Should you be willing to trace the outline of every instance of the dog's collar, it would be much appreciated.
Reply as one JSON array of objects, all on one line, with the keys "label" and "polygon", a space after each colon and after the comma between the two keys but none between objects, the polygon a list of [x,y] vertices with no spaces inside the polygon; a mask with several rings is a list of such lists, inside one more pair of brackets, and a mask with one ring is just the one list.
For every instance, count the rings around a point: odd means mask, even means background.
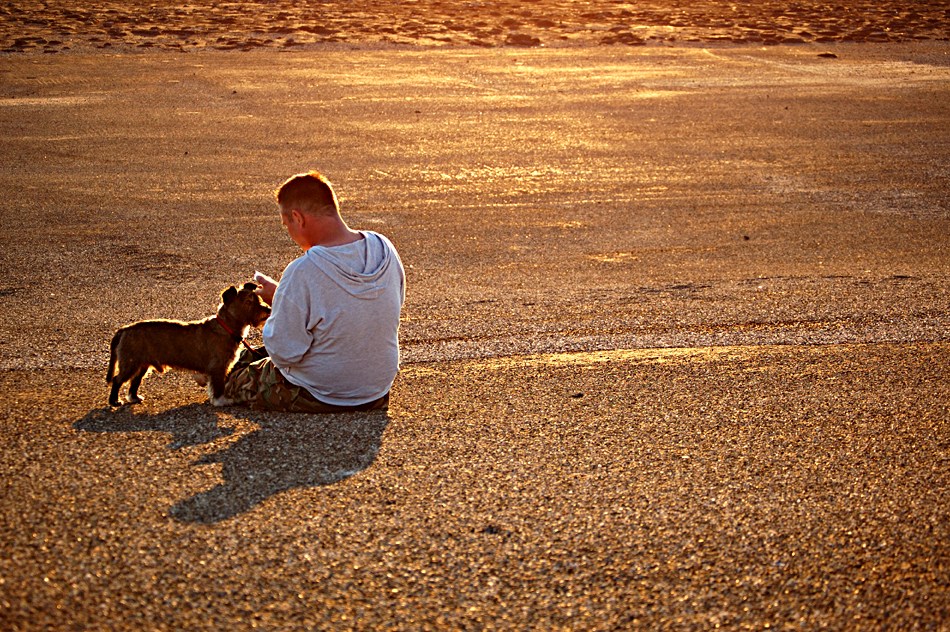
[{"label": "dog's collar", "polygon": [[244,338],[236,332],[226,324],[222,318],[219,315],[214,318],[217,322],[227,334],[233,337],[236,341],[240,341]]},{"label": "dog's collar", "polygon": [[232,329],[217,315],[215,317],[216,322],[222,327],[222,329],[236,341],[240,342],[245,348],[252,352],[255,350],[247,343],[244,337]]}]

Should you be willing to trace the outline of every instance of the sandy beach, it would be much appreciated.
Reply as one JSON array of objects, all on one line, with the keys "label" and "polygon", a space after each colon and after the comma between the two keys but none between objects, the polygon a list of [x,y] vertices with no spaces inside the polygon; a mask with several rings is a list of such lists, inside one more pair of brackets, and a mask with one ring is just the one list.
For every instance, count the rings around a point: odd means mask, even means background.
[{"label": "sandy beach", "polygon": [[[328,3],[89,4],[14,2],[0,10],[0,181],[3,237],[0,318],[0,469],[0,628],[7,630],[288,630],[944,629],[950,620],[950,459],[950,188],[950,47],[942,3],[854,3],[829,13],[822,3],[757,3],[753,9],[701,2],[676,11],[661,3],[470,2]],[[109,410],[104,378],[111,332],[129,321],[155,317],[200,318],[213,313],[220,291],[260,270],[276,275],[298,252],[281,228],[270,193],[290,173],[317,167],[335,182],[349,223],[389,235],[407,267],[409,294],[401,327],[403,365],[388,413],[310,417],[211,407],[191,377],[173,372],[146,379],[142,406]]]},{"label": "sandy beach", "polygon": [[185,4],[166,0],[150,1],[146,7],[126,2],[36,2],[32,0],[9,0],[0,11],[0,50],[55,53],[76,50],[241,50],[302,48],[336,43],[407,46],[547,47],[700,43],[779,44],[846,42],[905,42],[950,39],[947,3],[940,1],[853,0],[835,5],[818,0],[791,3],[774,0],[760,0],[752,4],[703,0],[686,3],[651,0],[632,2],[552,0],[498,1],[446,0],[404,0],[382,4],[365,0],[305,3],[276,0],[221,2],[204,0]]}]

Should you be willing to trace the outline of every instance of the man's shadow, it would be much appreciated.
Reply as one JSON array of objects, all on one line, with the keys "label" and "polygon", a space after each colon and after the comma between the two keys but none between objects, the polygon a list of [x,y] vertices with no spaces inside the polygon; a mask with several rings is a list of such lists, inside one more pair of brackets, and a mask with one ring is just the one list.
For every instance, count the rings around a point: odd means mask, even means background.
[{"label": "man's shadow", "polygon": [[[228,408],[229,413],[246,419],[261,426],[221,451],[201,458],[194,465],[221,463],[224,483],[179,502],[170,509],[170,516],[182,522],[213,524],[245,512],[274,495],[293,488],[329,485],[343,480],[369,467],[376,458],[389,417],[385,411],[318,415],[258,412],[240,408]],[[171,433],[174,441],[168,446],[172,449],[209,442],[233,433],[232,429],[218,427],[216,410],[206,404],[192,404],[163,412],[137,415],[124,409],[115,412],[99,409],[92,411],[73,425],[77,430],[99,432],[161,431]]]}]

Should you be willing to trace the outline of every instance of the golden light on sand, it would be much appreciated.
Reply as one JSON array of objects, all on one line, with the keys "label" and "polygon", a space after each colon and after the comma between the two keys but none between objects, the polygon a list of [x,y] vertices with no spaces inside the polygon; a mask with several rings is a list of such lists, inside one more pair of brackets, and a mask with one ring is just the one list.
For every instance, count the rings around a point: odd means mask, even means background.
[{"label": "golden light on sand", "polygon": [[[946,621],[950,470],[946,456],[950,391],[950,195],[946,179],[950,44],[945,1],[819,0],[726,2],[513,0],[149,2],[8,0],[0,4],[0,181],[4,186],[0,340],[0,462],[5,466],[0,557],[0,619],[8,629],[433,629],[939,629]],[[103,379],[115,328],[140,319],[205,317],[228,285],[262,270],[276,274],[301,252],[283,230],[271,193],[287,175],[312,168],[323,170],[339,189],[347,222],[391,237],[405,264],[407,297],[399,330],[401,367],[388,413],[318,416],[211,407],[190,374],[170,372],[148,384],[150,402],[112,411]]]}]

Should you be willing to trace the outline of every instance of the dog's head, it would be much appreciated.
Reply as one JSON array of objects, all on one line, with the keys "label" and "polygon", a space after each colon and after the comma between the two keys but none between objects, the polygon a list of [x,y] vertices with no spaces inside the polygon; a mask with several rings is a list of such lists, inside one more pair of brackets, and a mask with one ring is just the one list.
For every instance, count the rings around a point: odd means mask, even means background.
[{"label": "dog's head", "polygon": [[270,315],[271,310],[254,291],[258,287],[253,283],[245,283],[240,290],[233,286],[226,289],[222,294],[222,305],[220,310],[227,312],[234,321],[254,327],[260,327]]}]

